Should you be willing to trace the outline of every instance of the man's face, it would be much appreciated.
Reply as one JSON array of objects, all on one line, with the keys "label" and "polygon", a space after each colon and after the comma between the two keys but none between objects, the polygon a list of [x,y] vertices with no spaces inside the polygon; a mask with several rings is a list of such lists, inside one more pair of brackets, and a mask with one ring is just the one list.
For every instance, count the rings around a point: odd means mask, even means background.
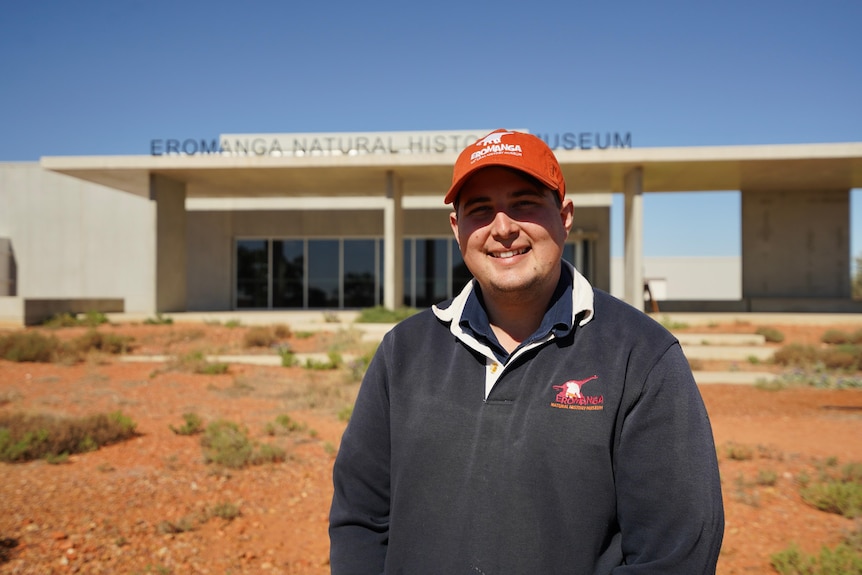
[{"label": "man's face", "polygon": [[573,207],[571,200],[565,199],[560,207],[557,203],[555,193],[515,171],[498,167],[487,167],[474,174],[460,190],[455,213],[450,214],[450,223],[467,267],[478,281],[485,297],[519,294],[537,296],[555,288],[559,277],[563,244],[572,225]]}]

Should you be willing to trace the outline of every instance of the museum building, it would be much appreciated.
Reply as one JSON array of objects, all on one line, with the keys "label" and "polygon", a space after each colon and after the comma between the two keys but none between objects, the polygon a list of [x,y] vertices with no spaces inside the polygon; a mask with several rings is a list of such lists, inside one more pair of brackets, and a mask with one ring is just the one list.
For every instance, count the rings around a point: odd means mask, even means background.
[{"label": "museum building", "polygon": [[[148,313],[288,309],[354,309],[378,305],[426,307],[456,294],[469,278],[448,224],[449,207],[442,202],[458,152],[491,130],[296,134],[227,134],[216,140],[151,140],[149,155],[46,157],[37,162],[0,162],[0,319],[20,318],[28,324],[49,312],[98,310]],[[862,143],[660,148],[632,148],[630,133],[537,133],[555,150],[575,206],[574,223],[564,254],[598,289],[611,290],[610,224],[613,193],[624,196],[623,299],[637,306],[644,306],[643,197],[645,193],[735,190],[741,192],[741,298],[728,301],[695,300],[662,302],[663,308],[708,311],[862,311],[850,294],[850,189],[862,187]]]}]

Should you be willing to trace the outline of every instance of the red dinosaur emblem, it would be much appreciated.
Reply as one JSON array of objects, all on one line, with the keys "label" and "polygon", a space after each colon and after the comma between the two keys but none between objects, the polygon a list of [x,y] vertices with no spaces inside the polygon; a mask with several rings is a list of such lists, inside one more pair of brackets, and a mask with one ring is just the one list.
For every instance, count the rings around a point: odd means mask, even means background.
[{"label": "red dinosaur emblem", "polygon": [[560,401],[565,398],[576,398],[580,399],[584,397],[581,392],[581,385],[598,378],[597,374],[582,380],[570,380],[561,385],[554,385],[553,388],[559,390],[558,399]]}]

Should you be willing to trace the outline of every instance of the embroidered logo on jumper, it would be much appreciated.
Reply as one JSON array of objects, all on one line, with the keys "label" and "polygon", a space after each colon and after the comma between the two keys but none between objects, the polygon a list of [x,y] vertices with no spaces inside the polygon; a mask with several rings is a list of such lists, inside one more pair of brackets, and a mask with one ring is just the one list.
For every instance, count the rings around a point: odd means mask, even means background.
[{"label": "embroidered logo on jumper", "polygon": [[587,395],[582,388],[586,384],[598,378],[597,374],[582,380],[571,380],[567,381],[561,385],[552,385],[553,389],[558,390],[554,400],[550,405],[555,408],[575,410],[603,410],[603,395]]}]

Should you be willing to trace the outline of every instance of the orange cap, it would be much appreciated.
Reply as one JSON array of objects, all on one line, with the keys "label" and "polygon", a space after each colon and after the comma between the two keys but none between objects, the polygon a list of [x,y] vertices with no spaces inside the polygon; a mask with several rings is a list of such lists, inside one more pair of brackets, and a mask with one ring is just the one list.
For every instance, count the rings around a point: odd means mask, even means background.
[{"label": "orange cap", "polygon": [[454,202],[461,188],[472,174],[483,168],[491,166],[500,166],[509,167],[526,173],[534,177],[550,189],[557,192],[561,201],[565,196],[565,182],[558,162],[552,150],[538,137],[526,133],[498,129],[465,148],[460,154],[454,166],[452,184],[445,197],[444,203],[449,204]]}]

